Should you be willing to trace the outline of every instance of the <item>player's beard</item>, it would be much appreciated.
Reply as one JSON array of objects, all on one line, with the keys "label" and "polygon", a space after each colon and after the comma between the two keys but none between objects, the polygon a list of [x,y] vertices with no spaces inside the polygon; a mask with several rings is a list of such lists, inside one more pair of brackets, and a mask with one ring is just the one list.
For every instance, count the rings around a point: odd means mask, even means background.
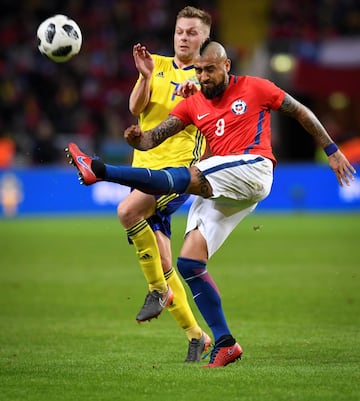
[{"label": "player's beard", "polygon": [[224,79],[224,81],[218,84],[211,87],[206,86],[202,84],[200,84],[202,92],[207,99],[212,99],[221,95],[225,90],[227,86],[227,84]]}]

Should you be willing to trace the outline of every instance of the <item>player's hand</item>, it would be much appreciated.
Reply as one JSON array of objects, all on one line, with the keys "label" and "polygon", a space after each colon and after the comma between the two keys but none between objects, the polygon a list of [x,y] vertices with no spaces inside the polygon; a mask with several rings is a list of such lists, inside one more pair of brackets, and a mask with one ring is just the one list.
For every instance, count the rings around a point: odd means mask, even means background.
[{"label": "player's hand", "polygon": [[199,90],[196,85],[193,81],[185,81],[182,83],[175,89],[174,94],[181,97],[186,98],[194,94]]},{"label": "player's hand", "polygon": [[139,126],[137,125],[131,125],[131,126],[127,128],[124,132],[124,137],[128,144],[133,147],[138,148],[139,145],[143,136],[143,134]]},{"label": "player's hand", "polygon": [[133,54],[135,65],[139,73],[145,78],[150,78],[152,74],[154,67],[154,61],[151,55],[148,51],[145,46],[143,46],[139,43],[133,46]]},{"label": "player's hand", "polygon": [[348,187],[350,185],[350,181],[354,181],[354,174],[357,174],[355,169],[340,150],[338,150],[328,157],[329,161],[329,165],[334,172],[336,176],[340,186],[343,186],[345,183]]}]

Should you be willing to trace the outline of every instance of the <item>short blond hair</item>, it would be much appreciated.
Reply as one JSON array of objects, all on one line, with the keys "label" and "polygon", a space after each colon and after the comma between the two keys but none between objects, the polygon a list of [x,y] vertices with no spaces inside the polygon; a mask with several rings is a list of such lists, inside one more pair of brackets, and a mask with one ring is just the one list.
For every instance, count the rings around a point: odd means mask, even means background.
[{"label": "short blond hair", "polygon": [[210,14],[207,12],[201,9],[196,8],[191,6],[186,6],[186,7],[179,11],[176,18],[176,21],[181,18],[196,18],[200,20],[203,24],[209,28],[209,30],[210,30],[212,22],[212,18]]}]

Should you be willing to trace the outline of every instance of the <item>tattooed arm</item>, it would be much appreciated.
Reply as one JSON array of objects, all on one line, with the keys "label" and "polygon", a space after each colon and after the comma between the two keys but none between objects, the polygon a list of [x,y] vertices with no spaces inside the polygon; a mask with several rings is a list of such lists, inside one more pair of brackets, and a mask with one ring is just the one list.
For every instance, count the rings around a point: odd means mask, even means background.
[{"label": "tattooed arm", "polygon": [[185,124],[179,118],[169,115],[168,118],[161,123],[156,127],[150,130],[142,132],[138,125],[133,125],[127,128],[124,133],[124,137],[127,142],[133,147],[139,150],[144,151],[155,147],[159,145],[169,137],[174,135],[185,128]]},{"label": "tattooed arm", "polygon": [[321,147],[323,148],[332,143],[333,142],[331,138],[323,126],[318,119],[311,110],[296,100],[288,94],[286,94],[282,104],[278,110],[287,115],[296,119],[304,128],[307,132],[311,134]]},{"label": "tattooed arm", "polygon": [[340,185],[343,186],[343,183],[350,184],[350,180],[354,179],[353,175],[356,171],[343,154],[337,147],[324,127],[312,111],[289,95],[290,94],[286,94],[282,103],[279,109],[279,111],[297,120],[309,134],[311,134],[328,155],[329,159],[329,165],[334,172]]}]

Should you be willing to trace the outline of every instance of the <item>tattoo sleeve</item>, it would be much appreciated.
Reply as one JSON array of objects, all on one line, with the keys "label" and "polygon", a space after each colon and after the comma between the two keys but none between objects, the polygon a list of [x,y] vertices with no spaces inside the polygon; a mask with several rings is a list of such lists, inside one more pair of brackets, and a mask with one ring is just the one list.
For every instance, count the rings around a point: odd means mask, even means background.
[{"label": "tattoo sleeve", "polygon": [[322,148],[332,143],[333,141],[322,124],[312,111],[289,95],[290,94],[286,94],[283,101],[282,105],[280,106],[279,111],[297,120],[309,134],[311,134],[318,143]]},{"label": "tattoo sleeve", "polygon": [[167,119],[162,122],[156,127],[150,130],[144,132],[143,143],[147,149],[153,148],[159,145],[168,138],[174,135],[180,131],[185,128],[184,122],[175,116],[169,115]]}]

